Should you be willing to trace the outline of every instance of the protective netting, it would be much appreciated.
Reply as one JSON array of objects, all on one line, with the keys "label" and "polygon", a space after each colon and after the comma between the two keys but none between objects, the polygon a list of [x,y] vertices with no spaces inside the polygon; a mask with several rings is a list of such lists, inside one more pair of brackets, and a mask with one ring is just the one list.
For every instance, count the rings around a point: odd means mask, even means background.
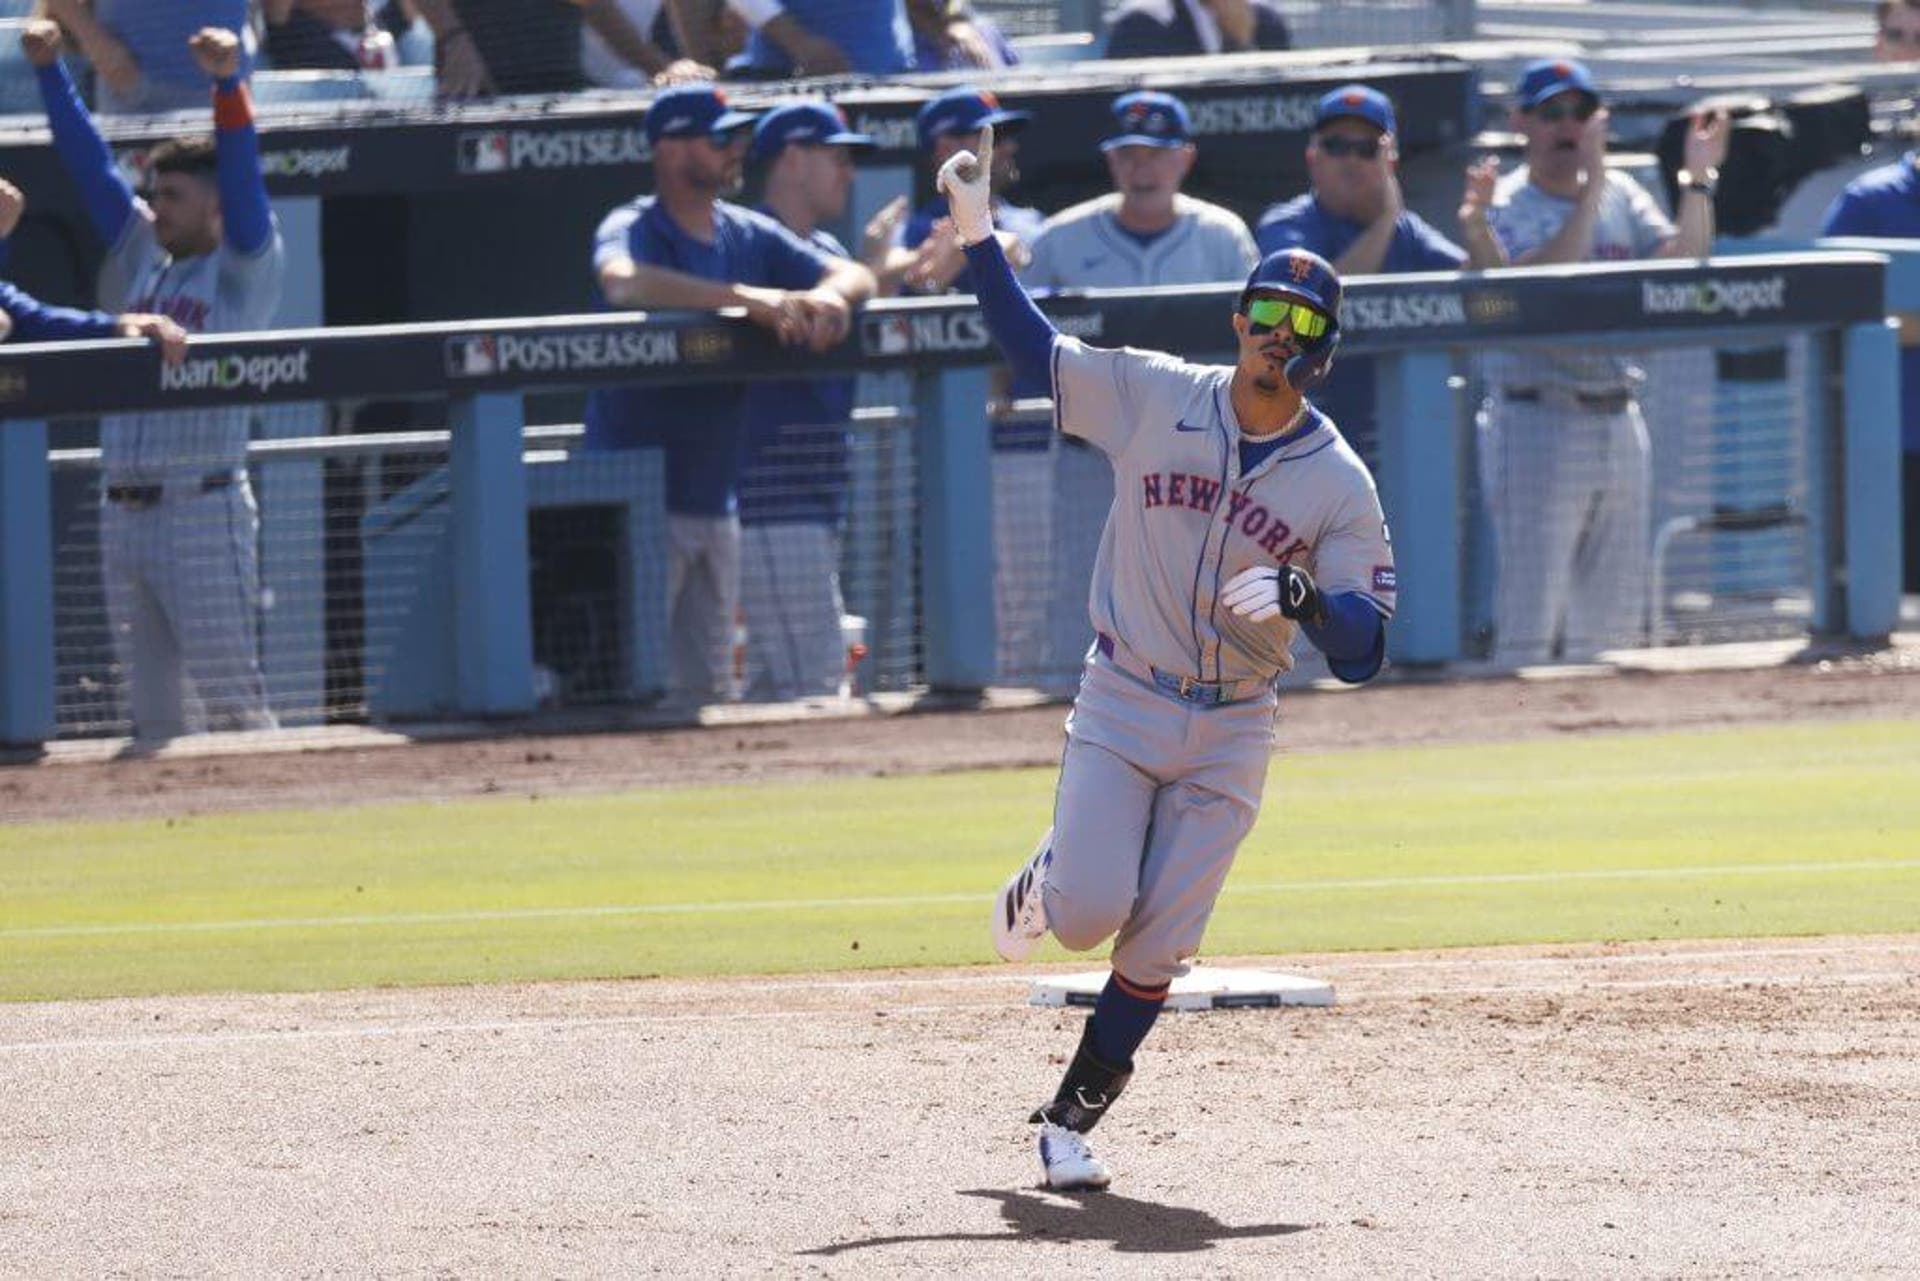
[{"label": "protective netting", "polygon": [[[152,476],[103,478],[91,422],[52,425],[56,711],[59,737],[170,737],[193,732],[446,718],[460,708],[454,641],[457,623],[449,436],[440,404],[281,405],[261,413],[245,471],[193,468]],[[890,408],[858,409],[850,423],[789,428],[744,475],[738,543],[731,545],[734,607],[712,632],[721,701],[813,698],[908,690],[920,681],[917,485],[910,415]],[[651,704],[674,694],[675,644],[688,642],[668,608],[676,532],[666,513],[663,457],[655,450],[585,450],[577,423],[528,427],[525,455],[534,696],[542,708]]]}]

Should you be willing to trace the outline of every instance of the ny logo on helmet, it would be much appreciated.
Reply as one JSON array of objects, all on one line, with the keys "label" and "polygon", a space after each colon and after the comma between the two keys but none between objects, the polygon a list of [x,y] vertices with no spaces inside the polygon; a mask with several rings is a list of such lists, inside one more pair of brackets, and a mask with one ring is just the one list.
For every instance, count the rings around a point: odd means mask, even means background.
[{"label": "ny logo on helmet", "polygon": [[1313,273],[1315,269],[1314,264],[1309,258],[1295,255],[1290,257],[1289,268],[1295,283],[1306,281]]}]

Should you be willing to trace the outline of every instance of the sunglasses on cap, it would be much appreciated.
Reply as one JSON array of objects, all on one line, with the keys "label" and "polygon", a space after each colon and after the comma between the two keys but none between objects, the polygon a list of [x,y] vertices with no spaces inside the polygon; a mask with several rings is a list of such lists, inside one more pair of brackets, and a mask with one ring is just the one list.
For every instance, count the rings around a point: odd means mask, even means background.
[{"label": "sunglasses on cap", "polygon": [[1579,122],[1584,123],[1591,119],[1599,109],[1599,102],[1582,94],[1572,101],[1554,100],[1533,109],[1532,114],[1543,123],[1554,124],[1570,118]]},{"label": "sunglasses on cap", "polygon": [[1316,146],[1326,155],[1336,158],[1354,156],[1369,160],[1376,159],[1381,151],[1381,140],[1377,138],[1352,138],[1329,134],[1316,140]]},{"label": "sunglasses on cap", "polygon": [[1259,298],[1251,301],[1242,312],[1248,318],[1250,335],[1259,336],[1277,329],[1283,321],[1287,322],[1292,333],[1306,341],[1323,337],[1330,325],[1330,318],[1307,304],[1282,298]]}]

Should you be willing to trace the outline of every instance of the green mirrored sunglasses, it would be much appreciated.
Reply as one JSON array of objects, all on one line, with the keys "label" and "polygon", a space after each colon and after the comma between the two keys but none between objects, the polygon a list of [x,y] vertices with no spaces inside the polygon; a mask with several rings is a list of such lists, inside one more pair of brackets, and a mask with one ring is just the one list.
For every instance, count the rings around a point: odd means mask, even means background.
[{"label": "green mirrored sunglasses", "polygon": [[1305,340],[1317,339],[1326,333],[1330,325],[1330,318],[1307,304],[1280,298],[1258,298],[1248,304],[1244,313],[1250,322],[1249,329],[1252,334],[1261,335],[1278,328],[1283,320],[1287,321],[1293,334]]}]

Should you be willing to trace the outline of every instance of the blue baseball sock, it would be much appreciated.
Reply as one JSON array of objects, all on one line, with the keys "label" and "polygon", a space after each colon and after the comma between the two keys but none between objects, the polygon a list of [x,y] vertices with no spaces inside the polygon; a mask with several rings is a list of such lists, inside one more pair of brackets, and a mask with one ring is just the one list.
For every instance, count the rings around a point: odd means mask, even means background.
[{"label": "blue baseball sock", "polygon": [[1132,983],[1114,971],[1097,999],[1091,1022],[1091,1038],[1094,1051],[1102,1061],[1115,1067],[1130,1067],[1133,1055],[1160,1014],[1170,985],[1146,987]]}]

